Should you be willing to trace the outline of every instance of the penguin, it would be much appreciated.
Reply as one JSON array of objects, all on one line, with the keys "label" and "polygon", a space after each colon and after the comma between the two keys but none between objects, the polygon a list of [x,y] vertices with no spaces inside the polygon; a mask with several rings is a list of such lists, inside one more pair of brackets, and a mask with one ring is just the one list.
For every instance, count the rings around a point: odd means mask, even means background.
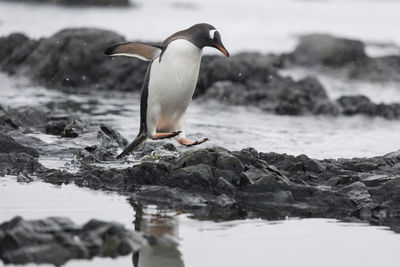
[{"label": "penguin", "polygon": [[221,40],[221,35],[214,26],[206,23],[200,23],[173,34],[164,40],[161,45],[139,42],[127,42],[114,44],[106,49],[104,54],[108,56],[123,56],[134,57],[150,62],[145,77],[141,92],[140,107],[140,128],[137,136],[116,158],[121,158],[139,148],[147,138],[155,140],[175,137],[179,143],[185,146],[192,146],[207,142],[207,138],[193,141],[186,138],[184,125],[186,111],[191,100],[197,83],[202,56],[203,47],[212,47],[217,49],[228,58],[229,54]]}]

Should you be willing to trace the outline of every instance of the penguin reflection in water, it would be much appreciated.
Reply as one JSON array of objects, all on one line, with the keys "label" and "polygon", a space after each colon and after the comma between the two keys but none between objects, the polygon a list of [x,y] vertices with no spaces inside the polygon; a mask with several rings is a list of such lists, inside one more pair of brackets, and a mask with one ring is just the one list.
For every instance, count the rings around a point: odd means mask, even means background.
[{"label": "penguin reflection in water", "polygon": [[112,56],[123,56],[136,57],[146,61],[151,61],[147,71],[141,93],[140,114],[140,129],[138,134],[134,141],[127,146],[117,158],[120,158],[130,153],[140,147],[143,142],[148,138],[155,140],[175,137],[180,144],[187,146],[197,145],[207,141],[207,138],[194,141],[187,139],[184,132],[185,114],[194,92],[198,77],[202,54],[203,47],[212,47],[221,51],[227,58],[229,54],[222,43],[220,34],[212,25],[201,23],[184,30],[175,33],[168,37],[161,45],[157,45],[137,42],[118,43],[113,45],[105,50],[105,55]]}]

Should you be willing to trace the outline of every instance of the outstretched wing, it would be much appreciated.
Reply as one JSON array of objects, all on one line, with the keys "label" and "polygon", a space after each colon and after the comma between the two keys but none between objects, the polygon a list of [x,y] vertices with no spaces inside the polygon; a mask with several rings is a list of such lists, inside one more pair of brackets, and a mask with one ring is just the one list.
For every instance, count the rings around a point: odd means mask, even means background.
[{"label": "outstretched wing", "polygon": [[146,61],[150,61],[158,57],[163,51],[163,47],[161,46],[149,44],[137,42],[126,42],[122,43],[118,43],[113,45],[109,47],[105,50],[104,54],[110,56],[121,56],[136,57],[142,60]]}]

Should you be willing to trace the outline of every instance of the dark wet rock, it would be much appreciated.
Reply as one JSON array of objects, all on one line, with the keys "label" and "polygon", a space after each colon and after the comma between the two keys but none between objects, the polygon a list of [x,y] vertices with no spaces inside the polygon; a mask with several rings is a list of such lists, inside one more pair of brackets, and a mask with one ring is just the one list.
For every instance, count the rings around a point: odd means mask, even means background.
[{"label": "dark wet rock", "polygon": [[71,116],[67,115],[63,115],[59,114],[61,115],[53,115],[48,117],[45,129],[45,133],[47,134],[56,135],[61,135],[71,119],[72,119]]},{"label": "dark wet rock", "polygon": [[227,104],[238,105],[255,106],[267,111],[273,112],[277,114],[288,115],[317,114],[323,114],[338,115],[338,107],[332,102],[329,99],[324,88],[317,79],[310,77],[304,79],[300,81],[296,82],[289,78],[277,77],[266,82],[261,83],[255,82],[245,84],[228,81],[215,82],[207,91],[203,97],[205,99],[218,100]]},{"label": "dark wet rock", "polygon": [[78,137],[81,133],[82,134],[86,126],[86,123],[82,121],[78,120],[74,120],[72,121],[66,125],[62,133],[61,132],[61,137],[74,138]]},{"label": "dark wet rock", "polygon": [[21,107],[19,108],[11,108],[7,110],[3,110],[0,114],[0,123],[1,129],[6,131],[13,130],[20,128],[27,130],[31,128],[41,129],[45,127],[45,124],[47,120],[48,111],[44,109],[33,107]]},{"label": "dark wet rock", "polygon": [[39,163],[37,159],[39,155],[38,151],[32,148],[23,145],[17,142],[12,138],[4,134],[0,134],[0,175],[9,174],[19,174],[22,172],[33,173],[43,168],[43,166]]},{"label": "dark wet rock", "polygon": [[367,189],[366,185],[363,183],[359,181],[358,181],[343,187],[338,190],[339,193],[342,193],[348,195],[351,200],[352,200],[357,204],[363,203],[372,201],[371,200],[371,196]]},{"label": "dark wet rock", "polygon": [[39,157],[39,154],[35,149],[27,147],[18,143],[12,138],[6,135],[0,133],[0,153],[24,153],[36,158]]},{"label": "dark wet rock", "polygon": [[26,75],[38,83],[47,87],[63,89],[72,91],[87,90],[89,89],[96,90],[104,89],[125,91],[140,90],[148,64],[137,59],[118,57],[114,58],[106,57],[103,52],[109,46],[115,43],[124,41],[124,38],[116,33],[110,31],[91,28],[79,28],[77,29],[66,29],[59,32],[48,38],[44,38],[39,40],[27,40],[25,36],[19,35],[10,35],[0,39],[0,44],[6,45],[8,51],[7,55],[0,55],[0,65],[3,70],[9,73],[21,73]]},{"label": "dark wet rock", "polygon": [[[48,3],[61,5],[68,6],[105,6],[109,7],[116,6],[129,6],[131,1],[127,0],[12,0],[16,2],[38,3]],[[5,1],[11,1],[9,0],[2,0]]]},{"label": "dark wet rock", "polygon": [[338,74],[347,78],[355,79],[359,79],[377,82],[392,81],[400,81],[400,56],[397,55],[374,58],[368,57],[365,52],[365,45],[359,41],[322,34],[313,34],[300,37],[300,41],[295,50],[291,53],[280,57],[285,59],[279,67],[301,66],[315,68],[323,72]]},{"label": "dark wet rock", "polygon": [[387,56],[376,58],[369,58],[360,64],[355,65],[348,69],[348,77],[354,79],[359,79],[379,82],[392,81],[400,81],[400,56],[396,55],[391,56]]},{"label": "dark wet rock", "polygon": [[217,56],[204,56],[202,62],[196,90],[196,94],[202,94],[214,83],[218,81],[231,81],[237,83],[245,84],[253,80],[262,82],[266,82],[270,79],[279,76],[277,72],[272,65],[274,60],[273,56],[265,56],[258,53],[243,53],[241,54],[235,55],[228,58]]},{"label": "dark wet rock", "polygon": [[196,90],[198,94],[204,94],[203,98],[217,100],[230,104],[237,105],[256,106],[266,111],[270,111],[279,114],[297,115],[306,114],[338,114],[338,109],[334,103],[329,100],[325,90],[316,78],[309,77],[297,82],[287,77],[280,76],[276,70],[276,58],[272,55],[265,55],[246,53],[231,56],[229,59],[220,57],[204,57]]},{"label": "dark wet rock", "polygon": [[36,48],[37,42],[28,38],[27,36],[21,33],[13,33],[8,36],[0,38],[0,47],[2,47],[0,54],[0,66],[2,70],[10,74],[14,74],[18,73],[21,67],[23,66],[26,59],[28,57],[32,50]]},{"label": "dark wet rock", "polygon": [[59,266],[71,259],[90,259],[96,256],[105,257],[115,257],[132,253],[137,251],[143,246],[147,244],[143,234],[136,232],[129,231],[119,224],[114,222],[107,222],[96,220],[91,220],[82,226],[75,224],[67,218],[59,217],[53,217],[41,220],[25,220],[20,217],[16,217],[11,220],[0,224],[0,257],[5,264],[20,264],[33,263],[38,264],[49,263]]},{"label": "dark wet rock", "polygon": [[[183,209],[203,218],[222,210],[224,206],[229,207],[226,215],[230,218],[239,218],[251,214],[271,218],[282,218],[286,216],[352,218],[356,220],[364,219],[354,215],[354,211],[371,204],[381,204],[388,197],[387,188],[383,186],[400,176],[400,170],[396,162],[400,162],[398,158],[387,159],[382,157],[329,160],[319,160],[311,159],[305,155],[294,156],[274,153],[259,153],[253,149],[231,152],[225,149],[217,147],[188,151],[180,154],[176,157],[162,157],[155,160],[142,161],[138,164],[124,169],[108,169],[90,164],[83,166],[78,173],[67,176],[63,173],[53,172],[45,176],[46,181],[55,183],[66,182],[73,182],[78,185],[98,189],[118,191],[122,193],[131,193],[133,197],[151,203]],[[371,177],[385,175],[384,179],[370,183],[365,177]],[[389,213],[394,208],[389,205]],[[366,216],[367,209],[362,212]],[[193,197],[192,201],[186,199]],[[222,212],[218,218],[222,218]]]},{"label": "dark wet rock", "polygon": [[0,175],[11,174],[18,174],[22,172],[26,172],[31,173],[35,172],[43,167],[38,161],[37,159],[25,153],[0,153]]},{"label": "dark wet rock", "polygon": [[388,104],[383,104],[385,103],[377,104],[373,103],[368,97],[361,95],[355,95],[353,96],[343,96],[336,100],[341,109],[341,112],[345,115],[354,115],[359,114],[371,116],[376,116],[383,117],[389,119],[400,119],[400,103]]},{"label": "dark wet rock", "polygon": [[353,64],[358,61],[366,59],[365,48],[364,44],[360,41],[335,37],[330,35],[320,34],[313,34],[300,37],[300,42],[292,54],[294,60],[297,64],[310,66],[319,65],[338,67],[348,64]]},{"label": "dark wet rock", "polygon": [[97,136],[97,140],[100,144],[106,148],[117,147],[122,147],[127,146],[128,142],[121,134],[110,127],[104,124],[100,124]]},{"label": "dark wet rock", "polygon": [[113,153],[113,151],[102,146],[95,145],[93,146],[89,146],[80,151],[77,156],[81,163],[87,164],[96,163],[115,160],[115,153]]}]

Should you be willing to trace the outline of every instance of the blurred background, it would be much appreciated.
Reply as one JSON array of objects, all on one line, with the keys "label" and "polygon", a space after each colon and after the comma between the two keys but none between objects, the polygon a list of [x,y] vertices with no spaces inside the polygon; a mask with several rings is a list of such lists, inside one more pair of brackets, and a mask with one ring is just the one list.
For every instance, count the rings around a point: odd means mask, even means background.
[{"label": "blurred background", "polygon": [[[400,21],[398,14],[399,2],[394,0],[375,1],[371,0],[285,0],[279,1],[265,0],[240,1],[184,0],[147,0],[85,1],[29,0],[23,1],[1,1],[1,35],[17,32],[22,32],[33,38],[47,37],[62,29],[70,27],[95,27],[112,30],[124,35],[127,39],[138,40],[161,41],[172,33],[200,22],[207,22],[216,26],[221,32],[226,43],[233,53],[253,51],[266,53],[277,52],[286,52],[294,49],[299,35],[310,33],[326,33],[361,40],[367,44],[367,53],[372,56],[399,52],[400,37],[395,33]],[[51,3],[58,3],[57,7]]]},{"label": "blurred background", "polygon": [[[40,219],[50,216],[66,216],[80,225],[93,218],[117,221],[127,228],[144,231],[162,239],[162,244],[147,247],[138,254],[112,259],[96,258],[92,261],[78,260],[69,261],[66,266],[239,266],[315,266],[398,266],[400,237],[383,226],[365,227],[367,223],[390,226],[393,231],[399,232],[398,196],[389,191],[399,185],[389,182],[398,180],[398,158],[400,146],[400,1],[393,0],[57,0],[0,0],[0,141],[25,151],[36,160],[26,161],[14,155],[1,158],[0,165],[0,223],[19,215],[27,219]],[[201,22],[210,23],[217,28],[231,57],[226,58],[214,49],[206,48],[193,101],[188,108],[186,134],[193,139],[207,137],[211,140],[194,149],[221,147],[233,151],[251,147],[266,154],[265,158],[286,161],[281,167],[297,180],[293,192],[305,188],[299,195],[309,197],[307,204],[285,199],[285,195],[262,196],[247,206],[246,214],[233,198],[217,198],[208,191],[205,199],[166,186],[145,191],[148,203],[141,205],[121,194],[107,191],[122,191],[113,183],[144,161],[158,161],[161,157],[175,158],[192,149],[183,147],[172,140],[158,142],[148,141],[142,148],[122,161],[116,161],[114,157],[138,133],[140,92],[148,63],[134,58],[106,57],[102,52],[113,43],[124,41],[160,42],[173,33]],[[97,191],[72,185],[72,176],[80,186],[108,190]],[[92,170],[108,183],[100,186]],[[351,215],[336,212],[344,207],[351,209]],[[388,155],[370,159],[339,160]],[[240,155],[257,153],[250,148]],[[259,200],[273,206],[257,206]],[[218,210],[206,205],[217,202]],[[188,209],[182,214],[179,204]],[[40,176],[36,171],[46,169]]]}]

